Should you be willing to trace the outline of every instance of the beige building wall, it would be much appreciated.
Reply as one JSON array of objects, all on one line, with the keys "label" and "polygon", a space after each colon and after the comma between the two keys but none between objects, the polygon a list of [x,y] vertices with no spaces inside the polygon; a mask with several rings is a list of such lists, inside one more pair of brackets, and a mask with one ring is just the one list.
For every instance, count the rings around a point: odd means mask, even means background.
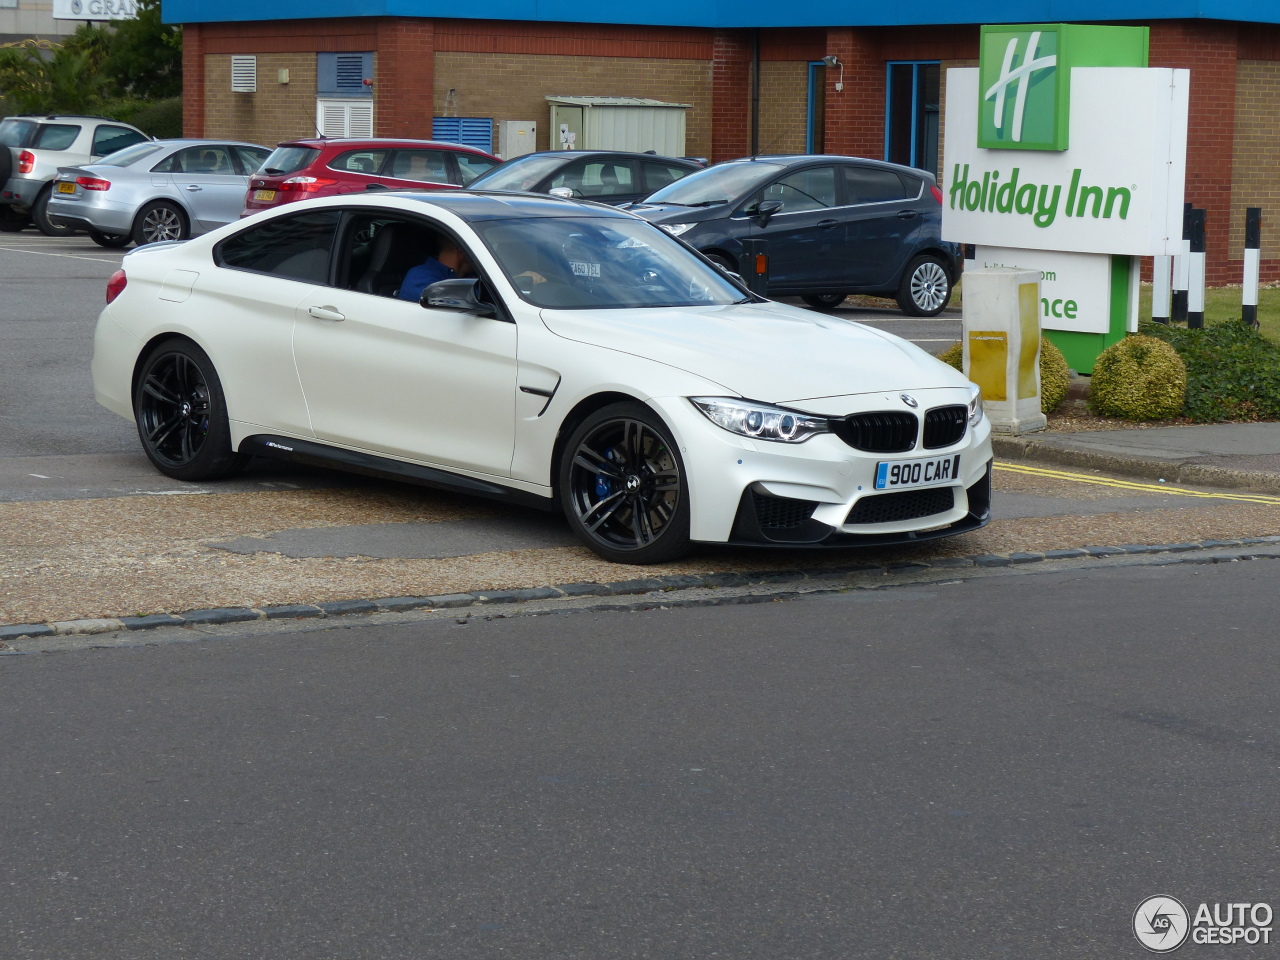
[{"label": "beige building wall", "polygon": [[449,103],[449,115],[507,120],[535,120],[538,124],[538,150],[551,150],[548,96],[616,96],[639,97],[691,104],[686,114],[686,154],[709,157],[711,150],[711,90],[710,63],[700,60],[649,60],[645,59],[514,54],[436,53],[434,114],[444,116],[449,90],[455,91]]},{"label": "beige building wall", "polygon": [[801,154],[805,153],[808,104],[808,61],[763,61],[760,66],[759,154]]},{"label": "beige building wall", "polygon": [[1241,61],[1237,63],[1234,137],[1229,235],[1229,257],[1235,261],[1243,258],[1245,209],[1251,206],[1262,207],[1262,259],[1280,258],[1280,61]]},{"label": "beige building wall", "polygon": [[[257,55],[257,93],[231,93],[230,84],[231,55],[206,54],[205,117],[205,136],[211,138],[243,139],[273,148],[279,141],[316,136],[316,53],[274,53]],[[289,83],[278,83],[279,69],[289,70]]]}]

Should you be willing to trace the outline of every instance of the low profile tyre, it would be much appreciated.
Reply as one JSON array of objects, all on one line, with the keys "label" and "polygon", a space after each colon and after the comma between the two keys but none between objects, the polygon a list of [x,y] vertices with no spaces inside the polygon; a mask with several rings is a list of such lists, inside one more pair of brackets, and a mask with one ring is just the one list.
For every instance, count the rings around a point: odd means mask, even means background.
[{"label": "low profile tyre", "polygon": [[810,307],[816,310],[827,312],[832,311],[842,304],[848,295],[840,292],[835,294],[816,294],[804,295],[800,298]]},{"label": "low profile tyre", "polygon": [[28,214],[20,212],[12,206],[7,204],[0,204],[0,232],[18,232],[30,225],[31,221]]},{"label": "low profile tyre", "polygon": [[224,478],[239,470],[249,458],[232,450],[224,395],[213,364],[205,352],[192,342],[184,339],[172,339],[157,345],[145,358],[140,369],[134,395],[135,419],[144,450],[158,470],[169,477],[186,481],[203,481]]},{"label": "low profile tyre", "polygon": [[574,534],[597,554],[615,563],[652,564],[675,560],[689,551],[689,488],[679,451],[662,421],[653,411],[641,403],[619,403],[603,408],[587,418],[567,439],[559,467],[558,486],[562,507]]},{"label": "low profile tyre", "polygon": [[117,234],[107,233],[90,227],[87,232],[90,238],[98,245],[107,248],[121,248],[126,246],[133,240],[129,234]]},{"label": "low profile tyre", "polygon": [[189,224],[183,211],[174,204],[164,201],[153,201],[142,208],[136,216],[132,233],[132,240],[139,246],[165,241],[186,240],[189,235]]},{"label": "low profile tyre", "polygon": [[896,299],[901,310],[909,316],[922,317],[937,316],[947,305],[952,293],[951,279],[944,264],[936,257],[924,255],[912,260],[904,273]]},{"label": "low profile tyre", "polygon": [[47,208],[51,193],[51,188],[46,188],[40,195],[31,210],[31,217],[38,230],[47,236],[58,237],[65,237],[73,235],[76,231],[73,227],[56,224],[49,220]]}]

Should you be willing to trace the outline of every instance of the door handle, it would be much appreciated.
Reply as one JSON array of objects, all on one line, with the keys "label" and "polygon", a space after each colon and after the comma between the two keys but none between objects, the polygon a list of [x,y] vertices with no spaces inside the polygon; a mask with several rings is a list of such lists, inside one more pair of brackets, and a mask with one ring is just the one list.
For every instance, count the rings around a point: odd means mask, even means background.
[{"label": "door handle", "polygon": [[829,229],[838,225],[840,221],[833,219],[827,219],[818,222],[817,225],[820,229]]},{"label": "door handle", "polygon": [[194,192],[202,190],[201,186],[194,184],[186,185],[185,189],[189,191]]},{"label": "door handle", "polygon": [[318,319],[334,321],[341,321],[345,320],[345,316],[332,306],[310,306],[308,310],[309,315]]},{"label": "door handle", "polygon": [[918,212],[913,210],[902,210],[896,216],[901,219],[907,220],[916,218],[918,216]]}]

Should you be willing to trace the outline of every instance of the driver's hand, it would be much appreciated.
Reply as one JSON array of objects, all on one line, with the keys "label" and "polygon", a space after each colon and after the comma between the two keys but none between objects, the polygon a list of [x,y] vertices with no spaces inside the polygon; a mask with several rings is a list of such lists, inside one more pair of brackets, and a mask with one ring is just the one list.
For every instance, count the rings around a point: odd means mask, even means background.
[{"label": "driver's hand", "polygon": [[516,279],[528,279],[534,284],[539,284],[547,282],[545,277],[537,272],[532,270],[528,270],[516,275]]}]

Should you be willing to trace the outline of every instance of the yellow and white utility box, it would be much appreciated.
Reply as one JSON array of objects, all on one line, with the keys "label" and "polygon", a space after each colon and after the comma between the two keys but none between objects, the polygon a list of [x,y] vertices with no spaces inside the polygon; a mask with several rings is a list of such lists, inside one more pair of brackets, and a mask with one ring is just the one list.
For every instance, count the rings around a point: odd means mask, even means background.
[{"label": "yellow and white utility box", "polygon": [[1041,411],[1039,364],[1040,338],[1040,272],[1005,268],[965,270],[963,290],[963,365],[966,376],[981,389],[984,408],[995,433],[1020,434],[1044,430],[1048,421]]}]

